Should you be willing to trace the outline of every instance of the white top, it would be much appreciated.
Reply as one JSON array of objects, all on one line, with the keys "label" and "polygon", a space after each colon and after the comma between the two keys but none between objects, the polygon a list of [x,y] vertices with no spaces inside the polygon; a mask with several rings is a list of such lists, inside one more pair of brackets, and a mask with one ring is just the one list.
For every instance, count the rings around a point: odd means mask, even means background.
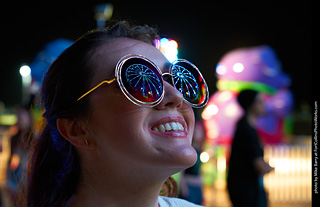
[{"label": "white top", "polygon": [[194,204],[188,201],[182,199],[169,197],[165,197],[159,196],[158,201],[160,205],[160,207],[202,207],[202,206]]}]

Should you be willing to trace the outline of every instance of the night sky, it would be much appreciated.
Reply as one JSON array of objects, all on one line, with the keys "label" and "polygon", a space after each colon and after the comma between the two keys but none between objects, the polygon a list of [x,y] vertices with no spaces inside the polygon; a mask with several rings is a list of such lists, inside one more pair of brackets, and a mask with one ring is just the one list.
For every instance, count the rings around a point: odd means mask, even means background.
[{"label": "night sky", "polygon": [[[230,50],[242,47],[268,45],[275,49],[282,64],[283,70],[291,77],[292,83],[291,87],[296,100],[296,107],[304,101],[311,102],[311,87],[312,71],[311,67],[312,40],[311,28],[312,24],[311,3],[307,0],[295,5],[279,5],[264,1],[256,5],[241,6],[231,6],[232,2],[225,2],[231,4],[224,6],[211,2],[196,4],[203,1],[194,1],[194,3],[176,4],[164,1],[159,1],[146,4],[123,1],[109,1],[114,5],[113,19],[125,19],[138,24],[146,24],[157,27],[162,35],[176,40],[179,45],[179,58],[188,59],[200,68],[208,83],[211,95],[216,91],[216,82],[215,67],[221,57]],[[66,5],[51,1],[44,1],[43,5],[26,3],[7,6],[2,8],[1,17],[2,52],[0,72],[0,100],[8,106],[18,104],[21,100],[21,78],[19,74],[19,69],[22,64],[29,64],[45,44],[58,38],[76,39],[87,31],[96,28],[93,6],[103,1],[81,1],[75,5]]]}]

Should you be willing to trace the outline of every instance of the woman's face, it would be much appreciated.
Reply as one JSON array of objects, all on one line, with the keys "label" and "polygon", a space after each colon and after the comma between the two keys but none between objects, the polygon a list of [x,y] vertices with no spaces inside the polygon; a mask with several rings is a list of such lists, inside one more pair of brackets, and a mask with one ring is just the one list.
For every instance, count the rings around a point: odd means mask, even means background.
[{"label": "woman's face", "polygon": [[[121,91],[116,80],[111,84],[105,84],[90,94],[91,111],[92,113],[89,122],[90,137],[95,143],[95,149],[99,157],[109,165],[113,162],[126,165],[140,169],[151,168],[155,170],[165,168],[174,171],[180,170],[193,165],[196,160],[196,152],[191,146],[194,124],[194,114],[191,106],[184,102],[182,94],[178,91],[169,83],[164,80],[164,85],[165,93],[164,98],[159,105],[150,108],[138,106],[129,101]],[[115,39],[99,48],[93,59],[95,67],[95,73],[91,83],[93,86],[105,79],[110,79],[114,77],[114,70],[117,63],[123,56],[130,54],[137,54],[145,56],[156,64],[163,72],[167,72],[170,64],[161,52],[153,46],[143,42],[126,38]],[[175,129],[173,132],[170,127]]]}]

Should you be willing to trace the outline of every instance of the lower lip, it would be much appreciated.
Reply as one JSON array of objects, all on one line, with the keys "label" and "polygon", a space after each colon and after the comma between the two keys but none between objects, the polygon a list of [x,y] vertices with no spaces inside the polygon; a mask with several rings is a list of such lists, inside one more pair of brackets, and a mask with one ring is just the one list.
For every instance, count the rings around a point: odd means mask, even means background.
[{"label": "lower lip", "polygon": [[179,131],[163,132],[157,132],[150,129],[150,131],[154,134],[158,135],[159,136],[170,138],[188,138],[188,133],[185,131]]}]

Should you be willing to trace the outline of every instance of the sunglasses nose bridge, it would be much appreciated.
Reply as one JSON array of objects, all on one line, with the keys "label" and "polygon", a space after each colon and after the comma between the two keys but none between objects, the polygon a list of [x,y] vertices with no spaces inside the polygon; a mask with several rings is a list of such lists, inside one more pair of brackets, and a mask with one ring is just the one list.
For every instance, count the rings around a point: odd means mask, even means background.
[{"label": "sunglasses nose bridge", "polygon": [[165,72],[161,74],[162,77],[166,76],[170,76],[173,77],[173,75],[172,74],[168,72]]},{"label": "sunglasses nose bridge", "polygon": [[171,84],[172,86],[173,84],[173,75],[171,73],[167,72],[163,73],[162,72],[161,76],[163,79],[165,81]]}]

